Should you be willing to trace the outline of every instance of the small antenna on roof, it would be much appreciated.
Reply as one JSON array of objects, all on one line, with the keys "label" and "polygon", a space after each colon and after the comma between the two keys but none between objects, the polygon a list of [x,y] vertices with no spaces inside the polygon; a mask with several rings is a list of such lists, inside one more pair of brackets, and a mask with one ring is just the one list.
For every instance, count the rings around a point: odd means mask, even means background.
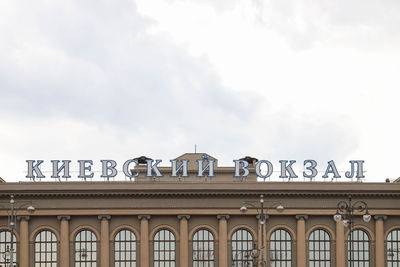
[{"label": "small antenna on roof", "polygon": [[197,153],[197,145],[195,143],[195,153]]}]

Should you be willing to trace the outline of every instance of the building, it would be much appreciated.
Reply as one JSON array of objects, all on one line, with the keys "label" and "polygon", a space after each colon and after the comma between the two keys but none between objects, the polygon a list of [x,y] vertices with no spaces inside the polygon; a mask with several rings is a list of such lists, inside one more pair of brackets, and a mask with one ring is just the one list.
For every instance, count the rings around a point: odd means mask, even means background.
[{"label": "building", "polygon": [[[247,179],[232,178],[234,167],[219,167],[216,162],[215,177],[199,178],[195,176],[195,165],[188,164],[190,178],[169,178],[170,168],[159,168],[166,175],[162,178],[150,178],[141,176],[132,182],[36,182],[0,183],[1,206],[0,215],[0,263],[4,266],[10,262],[11,235],[8,229],[9,199],[14,196],[16,209],[31,200],[36,209],[33,214],[22,208],[16,211],[17,227],[14,235],[17,267],[36,266],[118,266],[138,266],[142,267],[177,266],[187,267],[206,266],[262,266],[263,257],[267,266],[338,266],[400,266],[400,183],[301,182],[258,182],[253,172]],[[364,212],[354,212],[351,230],[342,222],[333,220],[339,201],[347,201],[350,193],[353,201],[365,201],[372,219],[367,223],[363,219]],[[266,222],[262,224],[260,196],[263,194]],[[178,159],[186,158],[193,162],[203,154],[185,154]],[[243,201],[247,201],[247,212],[243,213]],[[246,158],[252,167],[256,159]],[[132,172],[143,169],[140,164]],[[351,243],[351,259],[347,255]],[[353,265],[346,264],[350,259]]]}]

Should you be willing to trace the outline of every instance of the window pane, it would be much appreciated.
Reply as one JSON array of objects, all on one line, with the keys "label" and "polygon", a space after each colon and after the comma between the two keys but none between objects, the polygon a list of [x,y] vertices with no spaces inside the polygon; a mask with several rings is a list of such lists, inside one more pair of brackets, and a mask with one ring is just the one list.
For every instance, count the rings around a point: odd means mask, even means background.
[{"label": "window pane", "polygon": [[291,249],[291,244],[292,240],[290,234],[285,229],[279,229],[274,231],[271,235],[270,246],[270,256],[271,266],[279,266],[291,267],[292,256]]},{"label": "window pane", "polygon": [[317,229],[310,234],[309,239],[309,258],[310,266],[329,266],[330,264],[330,237],[328,233],[324,230],[320,229]]},{"label": "window pane", "polygon": [[86,229],[81,231],[76,235],[75,240],[75,267],[81,266],[88,267],[96,267],[97,261],[97,241],[96,237],[92,231]]},{"label": "window pane", "polygon": [[[11,236],[11,232],[9,231],[1,231],[0,234],[0,252],[1,254],[0,259],[0,263],[4,264],[10,261],[10,255],[6,257],[5,257],[2,255],[6,255],[5,252],[7,251],[9,252],[14,251],[13,256],[14,262],[17,254],[16,237],[15,235]],[[12,246],[11,243],[11,238],[12,240]]]},{"label": "window pane", "polygon": [[210,266],[214,266],[214,238],[211,232],[205,229],[201,229],[196,232],[193,237],[193,266],[206,267]]},{"label": "window pane", "polygon": [[125,229],[118,232],[115,238],[115,242],[114,246],[115,250],[115,266],[136,266],[136,239],[135,235],[132,231]]},{"label": "window pane", "polygon": [[348,267],[352,266],[369,267],[369,237],[364,230],[357,229],[352,231],[348,237],[347,244],[347,257]]},{"label": "window pane", "polygon": [[249,267],[253,266],[253,259],[252,254],[253,246],[255,247],[253,243],[253,239],[251,233],[248,231],[244,229],[238,229],[240,230],[235,231],[233,235],[232,236],[232,262],[233,266],[249,266]]},{"label": "window pane", "polygon": [[387,252],[387,262],[388,266],[396,266],[396,267],[400,266],[400,229],[395,229],[390,232],[387,238],[387,246],[386,250]]},{"label": "window pane", "polygon": [[170,231],[166,229],[161,229],[155,234],[154,239],[154,247],[153,245],[154,252],[154,266],[167,267],[175,267],[175,238],[174,234]]},{"label": "window pane", "polygon": [[57,239],[54,233],[48,230],[43,230],[36,235],[34,248],[35,258],[34,257],[35,262],[35,266],[57,266]]}]

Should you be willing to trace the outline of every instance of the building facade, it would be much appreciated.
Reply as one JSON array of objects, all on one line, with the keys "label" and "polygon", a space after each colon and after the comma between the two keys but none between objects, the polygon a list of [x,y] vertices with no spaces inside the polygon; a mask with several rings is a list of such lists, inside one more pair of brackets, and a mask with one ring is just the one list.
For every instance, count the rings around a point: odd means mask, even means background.
[{"label": "building facade", "polygon": [[[9,210],[8,201],[12,195],[15,200],[15,208],[31,200],[36,209],[33,214],[24,209],[17,209],[17,226],[13,236],[16,266],[24,267],[43,266],[102,266],[135,266],[146,267],[177,266],[187,267],[214,266],[263,266],[262,258],[267,266],[296,266],[300,267],[313,266],[400,266],[400,183],[300,182],[258,182],[253,173],[246,179],[233,178],[233,167],[219,168],[216,161],[215,177],[201,178],[194,176],[194,166],[189,166],[189,178],[173,178],[166,176],[170,169],[161,169],[166,175],[162,178],[139,177],[133,182],[37,182],[0,183],[1,206],[0,213],[0,264],[6,267],[10,260],[11,237],[8,220]],[[347,201],[350,194],[353,202],[364,201],[372,218],[368,223],[363,220],[363,212],[354,211],[351,229],[342,222],[333,220],[339,201]],[[265,224],[260,215],[260,195],[263,195],[264,202]],[[196,159],[201,154],[184,154],[184,158]],[[243,201],[247,202],[247,211],[243,213]],[[137,171],[144,167],[140,165],[131,171]],[[250,166],[254,163],[249,159]]]}]

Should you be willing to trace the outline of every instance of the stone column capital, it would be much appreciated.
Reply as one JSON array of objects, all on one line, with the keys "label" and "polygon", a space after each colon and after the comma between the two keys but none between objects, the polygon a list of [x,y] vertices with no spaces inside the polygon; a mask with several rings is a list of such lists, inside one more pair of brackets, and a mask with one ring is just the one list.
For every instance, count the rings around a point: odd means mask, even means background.
[{"label": "stone column capital", "polygon": [[17,220],[20,221],[29,221],[30,220],[30,216],[24,215],[20,216],[17,216]]},{"label": "stone column capital", "polygon": [[387,215],[375,215],[374,218],[376,221],[380,220],[385,221],[387,219]]},{"label": "stone column capital", "polygon": [[103,214],[104,215],[98,215],[98,219],[101,220],[110,220],[111,219],[111,215],[107,215]]},{"label": "stone column capital", "polygon": [[181,215],[177,215],[177,218],[180,220],[184,219],[189,220],[190,219],[190,215],[183,214]]},{"label": "stone column capital", "polygon": [[228,220],[230,217],[230,215],[217,215],[217,219],[219,220],[223,219]]},{"label": "stone column capital", "polygon": [[296,220],[307,220],[308,219],[308,215],[298,214],[300,215],[297,215],[295,216]]},{"label": "stone column capital", "polygon": [[67,215],[59,215],[61,216],[57,216],[57,219],[61,221],[69,221],[71,218],[71,216]]},{"label": "stone column capital", "polygon": [[145,220],[150,220],[151,216],[152,215],[147,215],[143,214],[145,215],[138,215],[138,219],[140,220],[144,219]]},{"label": "stone column capital", "polygon": [[[262,217],[261,214],[257,214],[259,215],[256,215],[256,219],[259,220],[263,219],[260,217]],[[265,214],[264,215],[265,220],[269,219],[269,215]]]}]

